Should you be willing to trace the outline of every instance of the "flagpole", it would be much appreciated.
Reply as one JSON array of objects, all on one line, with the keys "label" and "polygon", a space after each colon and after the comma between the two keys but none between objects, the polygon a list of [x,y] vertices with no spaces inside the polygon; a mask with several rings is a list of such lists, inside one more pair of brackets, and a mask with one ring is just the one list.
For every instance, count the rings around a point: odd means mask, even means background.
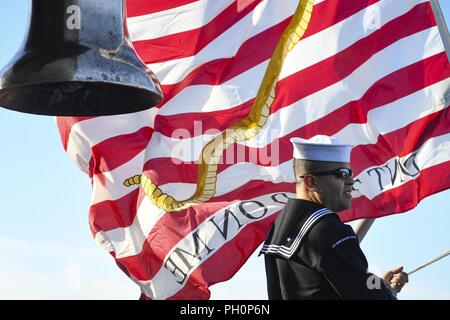
[{"label": "flagpole", "polygon": [[438,28],[440,34],[447,54],[448,59],[450,60],[450,37],[449,32],[444,19],[442,11],[439,4],[438,0],[431,0],[430,2],[434,15]]},{"label": "flagpole", "polygon": [[374,222],[375,220],[375,218],[369,218],[361,220],[355,228],[355,233],[357,236],[360,243],[361,243],[363,239]]},{"label": "flagpole", "polygon": [[412,270],[407,273],[409,275],[410,275],[431,264],[445,257],[450,254],[450,250],[447,251],[435,258],[429,261],[424,264],[419,266]]}]

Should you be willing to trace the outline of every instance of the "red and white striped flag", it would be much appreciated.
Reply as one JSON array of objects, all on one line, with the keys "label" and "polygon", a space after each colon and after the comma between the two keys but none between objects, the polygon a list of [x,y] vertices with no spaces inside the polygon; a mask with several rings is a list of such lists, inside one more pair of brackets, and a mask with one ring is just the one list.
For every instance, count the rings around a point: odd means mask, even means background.
[{"label": "red and white striped flag", "polygon": [[290,137],[308,138],[317,134],[333,135],[346,143],[355,144],[350,160],[356,174],[353,208],[342,213],[343,221],[366,217],[378,217],[412,209],[422,198],[450,187],[450,115],[448,111],[450,90],[450,66],[429,0],[280,0],[128,0],[128,25],[131,38],[138,53],[160,80],[165,97],[159,106],[139,113],[95,118],[57,118],[58,125],[66,152],[92,179],[93,191],[90,212],[90,226],[97,242],[111,253],[122,270],[140,286],[143,299],[207,299],[210,295],[208,286],[232,277],[264,239],[267,230],[288,197],[295,194]]}]

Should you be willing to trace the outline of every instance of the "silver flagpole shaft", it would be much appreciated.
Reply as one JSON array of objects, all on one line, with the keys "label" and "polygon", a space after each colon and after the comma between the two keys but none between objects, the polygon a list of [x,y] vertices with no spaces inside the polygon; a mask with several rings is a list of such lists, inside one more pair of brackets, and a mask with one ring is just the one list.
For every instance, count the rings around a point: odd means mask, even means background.
[{"label": "silver flagpole shaft", "polygon": [[361,220],[355,228],[355,233],[357,236],[360,243],[361,243],[363,239],[372,225],[375,220],[374,218],[367,218],[369,219],[365,219]]},{"label": "silver flagpole shaft", "polygon": [[439,256],[428,262],[424,264],[419,266],[407,273],[409,275],[410,275],[415,272],[443,258],[450,254],[450,249]]},{"label": "silver flagpole shaft", "polygon": [[439,0],[431,0],[430,2],[438,28],[440,34],[447,54],[448,59],[450,60],[450,37],[448,29],[446,25],[444,17],[438,1]]}]

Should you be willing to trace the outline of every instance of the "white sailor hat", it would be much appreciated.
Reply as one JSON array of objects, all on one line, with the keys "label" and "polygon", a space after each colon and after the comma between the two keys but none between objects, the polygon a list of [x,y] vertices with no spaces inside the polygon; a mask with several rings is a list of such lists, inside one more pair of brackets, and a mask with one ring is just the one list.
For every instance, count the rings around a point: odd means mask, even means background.
[{"label": "white sailor hat", "polygon": [[341,144],[337,138],[323,135],[317,135],[309,139],[293,138],[289,139],[293,144],[293,157],[297,159],[338,162],[349,163],[351,150],[353,146],[348,144]]}]

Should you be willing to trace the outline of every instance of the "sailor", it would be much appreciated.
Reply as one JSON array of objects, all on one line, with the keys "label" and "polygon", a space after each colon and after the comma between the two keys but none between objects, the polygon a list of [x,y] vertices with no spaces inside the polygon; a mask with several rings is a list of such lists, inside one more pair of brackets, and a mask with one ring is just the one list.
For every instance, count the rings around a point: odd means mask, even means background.
[{"label": "sailor", "polygon": [[290,199],[273,224],[261,251],[265,256],[265,264],[269,299],[382,299],[391,300],[396,299],[396,295],[408,280],[407,274],[402,271],[402,267],[386,272],[382,278],[368,272],[368,263],[360,247],[359,242],[352,228],[341,221],[337,213],[351,207],[353,178],[350,163],[351,145],[341,144],[336,138],[320,135],[307,140],[296,138],[291,138],[294,148],[294,171],[296,182],[296,199]]}]

